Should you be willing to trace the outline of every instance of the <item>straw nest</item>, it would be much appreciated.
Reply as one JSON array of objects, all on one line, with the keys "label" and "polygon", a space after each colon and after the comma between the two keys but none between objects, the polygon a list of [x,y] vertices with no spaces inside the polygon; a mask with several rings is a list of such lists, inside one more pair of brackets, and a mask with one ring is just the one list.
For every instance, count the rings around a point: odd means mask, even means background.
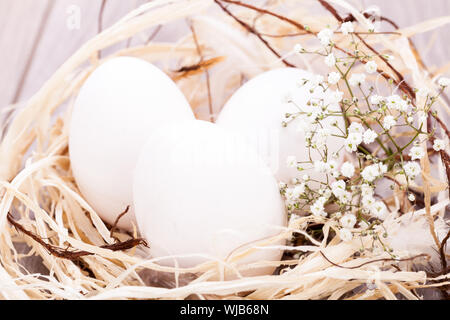
[{"label": "straw nest", "polygon": [[[135,298],[158,299],[212,298],[229,299],[394,299],[399,298],[418,299],[415,289],[427,287],[444,287],[449,284],[447,271],[433,274],[414,269],[425,253],[438,256],[434,251],[445,235],[444,217],[448,199],[445,169],[441,162],[430,164],[426,156],[422,161],[423,183],[414,187],[425,194],[425,208],[402,215],[398,214],[403,194],[401,190],[386,200],[394,209],[384,224],[398,248],[401,259],[393,260],[385,251],[357,254],[362,242],[358,239],[346,244],[335,236],[335,224],[312,215],[293,219],[278,237],[260,242],[256,246],[269,246],[279,242],[280,238],[290,239],[293,233],[304,234],[305,244],[284,247],[285,251],[301,253],[270,264],[279,267],[277,273],[269,276],[243,277],[240,272],[255,266],[237,264],[251,249],[237,250],[225,261],[212,261],[190,269],[172,268],[158,265],[157,260],[146,258],[146,249],[134,234],[111,230],[81,196],[72,176],[68,154],[68,128],[71,106],[77,92],[90,73],[102,62],[116,56],[135,56],[157,64],[173,78],[187,97],[199,118],[209,119],[244,80],[270,69],[290,64],[315,71],[316,61],[290,54],[295,43],[313,40],[314,34],[328,24],[336,24],[336,17],[323,9],[318,1],[269,1],[264,6],[266,13],[242,5],[210,0],[157,0],[146,4],[133,11],[89,41],[61,66],[37,93],[3,123],[4,131],[0,147],[0,297],[7,299],[120,299]],[[436,89],[433,80],[450,67],[426,72],[417,53],[407,38],[417,33],[428,31],[450,22],[449,16],[399,30],[394,34],[374,34],[366,41],[383,53],[395,54],[395,68],[408,77],[411,86]],[[175,43],[150,42],[137,47],[130,47],[100,58],[98,52],[115,44],[176,21],[187,22],[187,33]],[[397,235],[408,238],[411,225],[425,227],[425,238],[429,237],[429,249],[423,248],[425,241],[418,241],[423,247],[407,248]],[[353,15],[362,25],[367,19],[344,0],[329,0],[328,4]],[[308,223],[323,224],[324,239],[319,241],[310,237],[304,230]],[[223,280],[224,267],[233,270],[236,275],[234,280]],[[311,33],[305,32],[291,21],[310,26]],[[440,104],[445,115],[450,111],[442,98]],[[431,206],[431,197],[440,200]]]}]

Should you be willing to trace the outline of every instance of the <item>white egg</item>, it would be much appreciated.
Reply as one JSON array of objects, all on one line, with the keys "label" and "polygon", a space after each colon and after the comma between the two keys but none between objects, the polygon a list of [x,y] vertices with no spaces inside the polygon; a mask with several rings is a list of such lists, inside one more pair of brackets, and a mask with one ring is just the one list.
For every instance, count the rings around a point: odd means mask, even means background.
[{"label": "white egg", "polygon": [[[260,240],[266,240],[272,236],[279,234],[286,221],[284,206],[273,174],[252,148],[245,143],[242,138],[208,122],[198,120],[161,128],[156,135],[152,136],[143,148],[135,170],[133,190],[137,222],[141,232],[149,242],[152,257],[162,258],[159,262],[164,265],[175,265],[175,259],[180,267],[191,267],[210,259],[225,259],[236,249],[245,247]],[[257,250],[237,263],[248,263],[260,261],[272,261],[281,259],[282,250],[274,248]],[[246,273],[250,275],[272,273],[273,267],[261,267]]]},{"label": "white egg", "polygon": [[[323,98],[326,104],[332,102],[335,98],[330,91],[323,92],[322,87],[316,87],[313,93],[309,92],[312,87],[311,82],[301,86],[302,79],[311,79],[315,76],[303,70],[293,68],[283,68],[272,70],[261,74],[249,81],[236,91],[223,108],[217,120],[218,125],[233,131],[240,132],[257,150],[271,168],[279,181],[290,182],[294,177],[308,173],[312,178],[324,181],[325,175],[312,171],[312,165],[304,165],[305,171],[299,173],[297,168],[288,167],[286,163],[288,157],[295,156],[298,162],[310,160],[305,141],[305,134],[298,129],[298,123],[307,116],[302,115],[297,118],[286,127],[281,126],[286,114],[292,114],[301,111],[311,111],[312,107],[306,105],[311,98]],[[328,160],[330,160],[332,153],[340,151],[345,139],[329,136],[326,142],[328,149]],[[332,123],[337,120],[340,128],[345,129],[344,123],[341,117],[334,116],[326,118],[320,122],[330,130],[331,134],[342,134]],[[311,150],[311,157],[313,161],[322,159],[320,155],[316,150]],[[334,111],[340,111],[339,106],[336,102],[328,108]],[[289,99],[296,103],[288,103]],[[344,155],[342,150],[340,156]]]},{"label": "white egg", "polygon": [[131,211],[121,219],[118,226],[124,228],[131,228],[134,217],[134,209],[132,205],[132,173],[139,153],[149,134],[162,124],[177,120],[194,120],[194,116],[189,104],[174,82],[164,73],[156,67],[141,59],[129,57],[119,57],[110,60],[102,64],[90,75],[81,88],[74,105],[70,126],[69,147],[70,158],[74,177],[81,192],[86,200],[96,211],[104,221],[112,224],[120,213],[124,211],[127,206],[131,205]]}]

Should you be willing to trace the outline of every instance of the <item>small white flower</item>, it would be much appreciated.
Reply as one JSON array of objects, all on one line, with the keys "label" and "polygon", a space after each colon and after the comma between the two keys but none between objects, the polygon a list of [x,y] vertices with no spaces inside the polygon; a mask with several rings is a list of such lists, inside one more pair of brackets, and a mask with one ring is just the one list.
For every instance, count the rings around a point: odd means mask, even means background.
[{"label": "small white flower", "polygon": [[450,85],[450,78],[443,77],[439,79],[438,84],[443,87],[446,87]]},{"label": "small white flower", "polygon": [[411,192],[408,196],[409,201],[413,202],[414,200],[415,202],[415,198],[416,199],[414,194],[412,193]]},{"label": "small white flower", "polygon": [[324,205],[326,201],[327,200],[323,197],[320,197],[310,208],[312,214],[316,216],[325,216],[327,215],[324,209]]},{"label": "small white flower", "polygon": [[346,190],[346,185],[345,181],[341,180],[334,182],[331,185],[331,189],[333,194],[337,197],[338,197],[343,194]]},{"label": "small white flower", "polygon": [[387,102],[386,104],[388,108],[405,112],[408,108],[408,103],[399,96],[397,95],[392,95],[386,98]]},{"label": "small white flower", "polygon": [[370,61],[365,64],[365,69],[367,73],[371,74],[376,72],[378,67],[378,66],[375,61]]},{"label": "small white flower", "polygon": [[357,122],[353,122],[348,128],[349,133],[356,133],[363,134],[364,132],[364,128],[361,124]]},{"label": "small white flower", "polygon": [[328,189],[321,189],[323,190],[322,195],[324,199],[328,200],[331,196],[332,193],[330,189],[326,188]]},{"label": "small white flower", "polygon": [[373,23],[369,22],[367,23],[368,31],[370,32],[374,32],[375,30],[375,25]]},{"label": "small white flower", "polygon": [[436,151],[440,151],[445,149],[445,141],[441,139],[435,139],[433,146],[433,149]]},{"label": "small white flower", "polygon": [[368,184],[362,184],[361,187],[361,195],[364,197],[372,197],[374,193],[374,191],[372,187]]},{"label": "small white flower", "polygon": [[396,121],[394,117],[389,115],[384,118],[383,125],[384,129],[389,130],[395,125],[396,125]]},{"label": "small white flower", "polygon": [[304,174],[302,177],[302,179],[306,182],[310,180],[310,178],[308,174]]},{"label": "small white flower", "polygon": [[309,82],[312,88],[315,88],[322,84],[323,80],[324,82],[324,77],[321,75],[316,75],[318,74],[314,75],[309,79]]},{"label": "small white flower", "polygon": [[283,189],[287,187],[287,184],[281,181],[278,183],[279,189]]},{"label": "small white flower", "polygon": [[287,200],[291,201],[296,200],[296,197],[295,197],[293,188],[287,188],[285,191],[285,196]]},{"label": "small white flower", "polygon": [[341,229],[340,230],[339,235],[342,241],[347,242],[351,241],[353,239],[353,235],[351,231],[345,228]]},{"label": "small white flower", "polygon": [[377,178],[383,175],[387,170],[387,166],[383,164],[379,163],[378,163],[366,167],[361,173],[361,175],[365,181],[372,182]]},{"label": "small white flower", "polygon": [[370,129],[369,129],[364,133],[363,138],[363,140],[365,144],[369,144],[375,141],[375,140],[378,136],[376,132]]},{"label": "small white flower", "polygon": [[327,172],[329,167],[328,166],[324,161],[319,160],[314,162],[314,170],[319,173],[325,173]]},{"label": "small white flower", "polygon": [[333,85],[338,83],[341,78],[341,75],[339,73],[335,72],[331,72],[328,76],[328,82]]},{"label": "small white flower", "polygon": [[327,28],[325,28],[318,33],[317,36],[322,44],[322,45],[327,46],[331,43],[331,39],[332,39],[334,33],[331,29]]},{"label": "small white flower", "polygon": [[331,93],[329,97],[329,103],[332,104],[336,104],[342,101],[344,94],[344,92],[337,90],[335,91],[331,91]]},{"label": "small white flower", "polygon": [[370,98],[370,102],[375,105],[381,104],[384,100],[384,98],[382,96],[378,95],[372,95]]},{"label": "small white flower", "polygon": [[427,88],[421,88],[416,92],[418,93],[416,93],[418,97],[426,98],[430,92],[429,91]]},{"label": "small white flower", "polygon": [[344,177],[350,178],[354,175],[355,171],[355,168],[352,163],[348,162],[343,163],[341,167],[341,172]]},{"label": "small white flower", "polygon": [[355,225],[357,220],[355,215],[351,214],[345,214],[345,215],[341,217],[339,221],[342,227],[345,228],[352,229]]},{"label": "small white flower", "polygon": [[365,74],[359,73],[355,73],[354,75],[353,73],[349,80],[349,84],[352,86],[357,86],[361,85],[365,82],[366,76]]},{"label": "small white flower", "polygon": [[348,152],[352,152],[356,151],[359,144],[361,144],[362,140],[362,134],[357,132],[353,132],[349,134],[345,141],[345,147]]},{"label": "small white flower", "polygon": [[342,23],[340,30],[344,35],[348,35],[349,33],[353,33],[354,31],[353,23],[349,21],[350,22],[346,22]]},{"label": "small white flower", "polygon": [[414,118],[410,116],[410,117],[407,118],[407,122],[411,124],[413,123],[414,119]]},{"label": "small white flower", "polygon": [[294,156],[288,156],[286,161],[287,167],[291,168],[295,168],[297,165],[297,158]]},{"label": "small white flower", "polygon": [[303,50],[303,46],[299,43],[297,43],[294,47],[294,52],[299,53],[301,53]]},{"label": "small white flower", "polygon": [[347,204],[351,201],[352,197],[352,194],[350,192],[346,191],[341,194],[340,194],[338,198],[340,202],[345,203],[343,204]]},{"label": "small white flower", "polygon": [[387,208],[385,204],[381,201],[376,201],[375,203],[370,206],[370,211],[374,217],[381,219],[384,219],[387,212]]},{"label": "small white flower", "polygon": [[375,202],[375,200],[373,196],[365,196],[362,198],[362,202],[363,208],[370,208]]},{"label": "small white flower", "polygon": [[423,158],[425,154],[425,152],[422,147],[418,146],[415,146],[410,149],[409,155],[411,158],[411,160],[414,160]]},{"label": "small white flower", "polygon": [[301,184],[296,186],[295,186],[292,191],[294,196],[296,197],[294,198],[299,198],[305,191],[305,184]]},{"label": "small white flower", "polygon": [[325,61],[324,59],[326,65],[330,67],[334,66],[336,63],[336,59],[333,53],[332,53],[325,57]]},{"label": "small white flower", "polygon": [[420,166],[418,163],[411,161],[409,162],[407,162],[403,167],[404,170],[406,175],[411,179],[413,179],[418,175],[420,174],[421,170]]}]

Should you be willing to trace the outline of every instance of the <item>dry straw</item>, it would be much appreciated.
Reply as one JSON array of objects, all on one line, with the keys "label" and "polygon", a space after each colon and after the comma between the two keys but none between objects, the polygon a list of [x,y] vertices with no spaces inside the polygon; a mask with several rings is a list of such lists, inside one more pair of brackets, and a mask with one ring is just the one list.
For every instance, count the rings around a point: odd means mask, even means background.
[{"label": "dry straw", "polygon": [[[79,193],[71,173],[68,155],[68,127],[73,99],[89,74],[101,63],[114,56],[124,55],[140,57],[161,66],[176,80],[199,117],[209,118],[240,85],[242,81],[272,68],[290,64],[313,70],[315,61],[292,55],[292,49],[297,40],[308,41],[324,26],[337,23],[333,8],[350,13],[363,27],[368,19],[344,0],[316,1],[269,1],[262,11],[235,1],[189,0],[174,1],[156,0],[139,7],[89,41],[61,66],[37,93],[4,124],[7,129],[0,146],[0,297],[6,299],[119,299],[136,298],[159,299],[183,299],[187,297],[233,299],[396,299],[401,296],[407,299],[418,299],[416,288],[449,286],[448,270],[434,275],[413,269],[414,264],[424,260],[424,250],[402,250],[400,259],[394,260],[385,252],[369,252],[359,255],[358,251],[362,244],[369,245],[370,237],[344,244],[335,235],[333,223],[310,216],[293,220],[277,237],[254,244],[259,247],[272,247],[281,238],[289,239],[295,231],[310,240],[307,245],[282,247],[288,252],[299,252],[303,254],[280,262],[259,262],[282,267],[277,275],[244,278],[241,272],[256,266],[236,264],[253,249],[238,249],[224,261],[214,260],[191,269],[171,268],[158,265],[157,259],[146,259],[145,246],[117,247],[116,238],[123,244],[131,235],[116,232],[113,237],[109,229]],[[425,194],[425,209],[399,216],[401,192],[386,200],[396,208],[384,226],[393,237],[413,224],[427,224],[435,243],[431,242],[430,247],[442,246],[442,226],[435,225],[444,217],[448,199],[445,164],[432,164],[426,156],[422,161],[423,185],[415,185],[416,190]],[[449,67],[426,73],[417,53],[405,37],[434,29],[450,22],[450,17],[443,17],[390,33],[373,34],[365,40],[380,52],[396,54],[395,69],[408,77],[409,86],[436,88],[432,81]],[[98,52],[114,44],[175,21],[185,21],[190,25],[185,36],[175,43],[150,42],[141,46],[130,47],[99,59]],[[307,222],[323,224],[324,239],[320,241],[311,238],[304,229]],[[34,265],[26,262],[31,256],[50,271],[45,274],[32,273]],[[450,110],[445,100],[441,98],[440,104],[445,117]],[[224,280],[224,269],[234,273],[234,280]],[[394,71],[386,66],[384,72],[394,79],[399,79]],[[323,9],[316,15],[312,13],[311,8]],[[342,47],[345,43],[339,38],[335,43]],[[431,196],[440,201],[431,206]]]}]

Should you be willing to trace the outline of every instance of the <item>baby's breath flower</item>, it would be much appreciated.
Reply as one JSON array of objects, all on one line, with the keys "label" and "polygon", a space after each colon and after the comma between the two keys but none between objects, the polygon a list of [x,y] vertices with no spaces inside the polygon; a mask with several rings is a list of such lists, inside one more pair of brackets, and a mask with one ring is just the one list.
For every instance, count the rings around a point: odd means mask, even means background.
[{"label": "baby's breath flower", "polygon": [[308,174],[304,174],[302,177],[303,181],[307,182],[308,181],[310,180],[310,176]]},{"label": "baby's breath flower", "polygon": [[328,172],[329,167],[328,166],[326,162],[319,160],[314,162],[314,170],[319,173],[324,173]]},{"label": "baby's breath flower", "polygon": [[403,167],[404,170],[406,175],[410,178],[413,179],[419,174],[420,174],[421,170],[420,166],[418,163],[411,161],[409,162],[407,162]]},{"label": "baby's breath flower", "polygon": [[287,167],[294,168],[297,166],[297,160],[295,156],[288,156],[286,161]]},{"label": "baby's breath flower", "polygon": [[352,194],[350,192],[346,191],[343,192],[343,193],[338,196],[339,201],[345,204],[348,204],[350,202],[352,198]]},{"label": "baby's breath flower", "polygon": [[381,176],[385,173],[387,172],[387,166],[381,163],[377,163],[366,167],[361,173],[361,175],[365,181],[370,182],[372,182],[377,178]]},{"label": "baby's breath flower", "polygon": [[339,73],[335,72],[331,72],[328,76],[328,80],[329,84],[332,84],[333,85],[338,83],[341,78],[341,75]]},{"label": "baby's breath flower", "polygon": [[350,178],[354,175],[355,171],[355,168],[352,163],[348,162],[343,163],[341,167],[341,172],[344,177]]},{"label": "baby's breath flower", "polygon": [[326,198],[322,197],[320,197],[310,208],[312,214],[316,216],[325,216],[327,215],[324,209],[324,205],[326,201]]},{"label": "baby's breath flower", "polygon": [[381,201],[377,201],[370,206],[370,211],[374,217],[384,220],[382,219],[384,219],[387,212],[387,209],[385,204]]},{"label": "baby's breath flower", "polygon": [[330,44],[331,44],[331,40],[333,36],[334,32],[329,28],[325,28],[318,33],[317,36],[322,44],[322,45],[327,46]]},{"label": "baby's breath flower", "polygon": [[370,208],[375,202],[375,200],[373,196],[365,196],[362,198],[362,202],[363,208]]},{"label": "baby's breath flower", "polygon": [[292,193],[293,191],[293,195],[297,198],[299,198],[305,191],[305,184],[303,183],[294,187]]},{"label": "baby's breath flower", "polygon": [[361,187],[361,193],[363,197],[372,197],[374,193],[374,191],[372,187],[368,184],[362,184]]},{"label": "baby's breath flower", "polygon": [[386,98],[387,102],[386,104],[388,108],[401,111],[407,111],[407,109],[408,105],[406,101],[401,98],[400,96],[396,95],[392,95]]},{"label": "baby's breath flower", "polygon": [[426,96],[430,93],[428,89],[426,88],[419,88],[421,89],[417,90],[417,93],[416,93],[418,97],[422,97],[423,98],[428,97]]},{"label": "baby's breath flower", "polygon": [[348,152],[352,152],[356,151],[359,144],[361,144],[363,137],[362,139],[362,134],[357,132],[353,132],[349,134],[345,141],[345,147]]},{"label": "baby's breath flower", "polygon": [[433,149],[436,151],[440,151],[445,149],[445,141],[441,139],[435,139],[433,146]]},{"label": "baby's breath flower", "polygon": [[357,122],[352,122],[348,129],[349,133],[356,133],[363,134],[364,132],[364,128],[361,124]]},{"label": "baby's breath flower", "polygon": [[351,241],[353,239],[353,235],[351,231],[349,229],[343,228],[341,229],[340,230],[339,235],[342,241],[347,242]]},{"label": "baby's breath flower", "polygon": [[326,65],[330,67],[334,66],[336,63],[336,59],[333,53],[330,53],[329,55],[325,57],[325,61],[324,59]]},{"label": "baby's breath flower", "polygon": [[442,87],[446,87],[450,85],[450,78],[443,77],[439,79],[438,84]]},{"label": "baby's breath flower", "polygon": [[337,90],[336,91],[332,91],[329,97],[330,101],[328,102],[331,104],[336,104],[342,101],[344,94],[344,92]]},{"label": "baby's breath flower", "polygon": [[349,80],[349,84],[352,86],[357,86],[361,85],[365,82],[366,76],[365,74],[360,73],[356,73],[352,75]]},{"label": "baby's breath flower", "polygon": [[378,95],[372,95],[370,98],[370,103],[375,104],[373,105],[377,105],[383,102],[384,100],[384,98],[382,96]]},{"label": "baby's breath flower", "polygon": [[370,61],[365,64],[365,69],[367,73],[372,74],[376,72],[378,67],[378,66],[375,61]]},{"label": "baby's breath flower", "polygon": [[369,144],[375,141],[375,140],[378,136],[377,134],[374,130],[368,129],[363,135],[363,140],[365,144]]},{"label": "baby's breath flower", "polygon": [[321,85],[324,80],[323,76],[321,75],[313,75],[310,79],[309,81],[312,87],[312,88],[316,88],[317,86]]},{"label": "baby's breath flower", "polygon": [[418,146],[414,146],[416,147],[412,147],[409,153],[409,156],[411,157],[411,161],[412,160],[420,159],[424,157],[425,153],[422,147]]},{"label": "baby's breath flower", "polygon": [[383,125],[384,129],[389,130],[395,125],[396,125],[396,121],[394,117],[389,115],[384,118]]},{"label": "baby's breath flower", "polygon": [[294,52],[299,53],[300,53],[304,50],[303,46],[299,43],[297,43],[294,47]]},{"label": "baby's breath flower", "polygon": [[342,23],[340,30],[344,35],[348,35],[349,33],[353,33],[354,31],[353,23],[349,21],[350,22],[346,22]]},{"label": "baby's breath flower", "polygon": [[341,217],[339,221],[342,227],[345,228],[352,229],[355,225],[357,220],[355,215],[351,214],[345,214],[345,215]]},{"label": "baby's breath flower", "polygon": [[412,202],[415,201],[415,195],[411,193],[408,195],[409,202],[410,201]]},{"label": "baby's breath flower", "polygon": [[345,181],[341,180],[339,180],[337,181],[332,183],[331,188],[333,194],[337,197],[341,196],[346,190],[346,185]]}]

